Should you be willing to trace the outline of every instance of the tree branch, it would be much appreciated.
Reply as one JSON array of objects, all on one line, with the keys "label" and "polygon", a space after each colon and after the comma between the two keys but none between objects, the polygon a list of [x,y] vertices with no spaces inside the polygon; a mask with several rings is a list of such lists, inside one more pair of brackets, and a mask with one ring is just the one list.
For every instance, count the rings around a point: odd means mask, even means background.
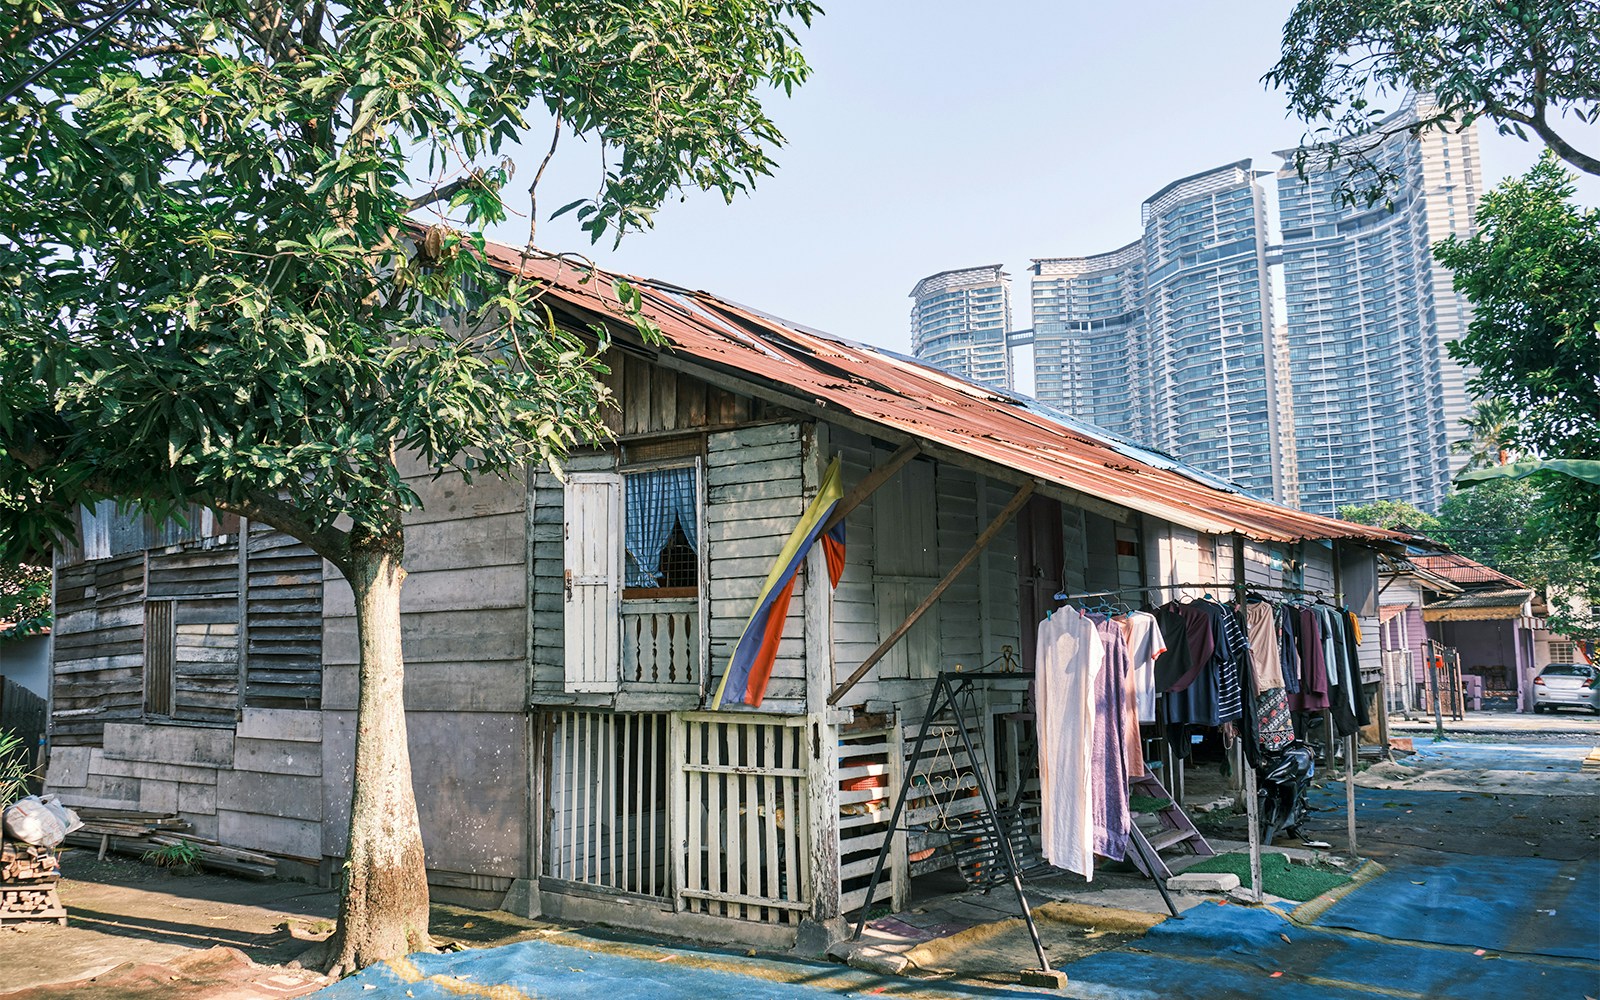
[{"label": "tree branch", "polygon": [[1486,111],[1493,111],[1492,116],[1520,123],[1529,127],[1565,162],[1589,174],[1600,176],[1600,158],[1587,154],[1573,146],[1548,123],[1543,105],[1532,114],[1502,107],[1492,102],[1486,102]]},{"label": "tree branch", "polygon": [[[538,219],[537,210],[537,188],[556,150],[561,133],[562,120],[557,114],[551,143],[529,187],[530,203],[528,248],[534,246],[536,229]],[[527,258],[524,254],[524,264]]]},{"label": "tree branch", "polygon": [[[199,494],[187,496],[186,500],[268,524],[304,542],[321,555],[345,572],[349,556],[349,533],[332,525],[317,530],[298,508],[276,496],[258,491],[246,491],[245,498],[236,502]],[[57,464],[57,456],[37,445],[24,447],[15,445],[6,450],[8,455],[33,472]],[[131,494],[111,478],[96,474],[84,479],[81,485],[91,492],[120,500],[136,502],[147,498]]]},{"label": "tree branch", "polygon": [[217,499],[196,500],[218,509],[267,524],[302,541],[324,558],[331,562],[347,575],[349,571],[349,532],[331,525],[315,530],[301,511],[289,503],[273,495],[258,491],[247,491],[243,499],[236,501]]},{"label": "tree branch", "polygon": [[482,182],[482,171],[474,170],[468,174],[442,185],[434,187],[429,193],[410,199],[408,205],[408,211],[415,211],[441,201],[447,201],[460,191]]}]

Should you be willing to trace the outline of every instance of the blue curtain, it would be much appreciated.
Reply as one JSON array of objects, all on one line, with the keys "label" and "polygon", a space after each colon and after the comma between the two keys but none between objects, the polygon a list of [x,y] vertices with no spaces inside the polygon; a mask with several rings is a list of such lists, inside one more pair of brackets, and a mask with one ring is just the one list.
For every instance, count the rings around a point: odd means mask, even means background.
[{"label": "blue curtain", "polygon": [[626,541],[627,561],[625,585],[629,587],[658,587],[661,582],[660,557],[663,548],[671,538],[674,526],[680,527],[691,548],[698,552],[697,529],[697,505],[695,473],[692,467],[646,471],[626,475]]}]

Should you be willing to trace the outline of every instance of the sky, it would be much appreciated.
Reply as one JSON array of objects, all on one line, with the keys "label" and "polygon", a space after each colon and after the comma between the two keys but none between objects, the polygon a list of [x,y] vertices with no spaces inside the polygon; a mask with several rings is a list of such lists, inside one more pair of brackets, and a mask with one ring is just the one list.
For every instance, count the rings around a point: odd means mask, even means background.
[{"label": "sky", "polygon": [[[999,263],[1012,274],[1014,326],[1027,326],[1027,267],[1031,258],[1095,253],[1119,247],[1140,235],[1140,203],[1178,177],[1251,157],[1257,169],[1276,170],[1281,161],[1273,152],[1296,145],[1304,128],[1285,114],[1286,100],[1259,80],[1275,61],[1291,0],[1141,0],[1131,3],[910,0],[823,0],[828,12],[800,37],[814,76],[790,98],[774,94],[765,107],[788,139],[775,174],[729,205],[717,194],[695,193],[661,208],[654,229],[594,246],[570,217],[538,223],[539,242],[546,250],[583,251],[602,266],[706,290],[842,337],[909,352],[909,292],[919,278],[945,269]],[[539,189],[545,212],[595,190],[600,166],[596,149],[564,141]],[[1480,132],[1487,185],[1532,166],[1538,145],[1496,135],[1491,125]],[[516,189],[534,173],[548,135],[531,137],[518,157]],[[516,245],[527,239],[525,216],[490,232]],[[1584,177],[1579,199],[1600,205],[1600,178]],[[1600,146],[1600,128],[1585,127],[1580,145]]]}]

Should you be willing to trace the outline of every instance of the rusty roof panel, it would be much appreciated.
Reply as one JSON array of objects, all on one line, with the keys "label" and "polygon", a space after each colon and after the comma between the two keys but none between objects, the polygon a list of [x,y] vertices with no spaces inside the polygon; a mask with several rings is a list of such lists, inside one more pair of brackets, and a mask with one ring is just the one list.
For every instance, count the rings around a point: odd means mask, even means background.
[{"label": "rusty roof panel", "polygon": [[[989,390],[892,352],[833,338],[711,295],[626,276],[641,295],[644,314],[657,324],[675,352],[724,368],[731,375],[781,393],[821,416],[840,410],[918,440],[1013,469],[1032,478],[1214,535],[1236,532],[1263,542],[1340,538],[1382,543],[1404,538],[1394,533],[1295,510],[1249,495],[1212,476],[1025,399]],[[486,249],[495,266],[545,280],[550,296],[575,311],[630,324],[612,289],[615,276],[604,272],[584,281],[585,272],[553,258],[526,258],[513,248],[490,243]]]}]

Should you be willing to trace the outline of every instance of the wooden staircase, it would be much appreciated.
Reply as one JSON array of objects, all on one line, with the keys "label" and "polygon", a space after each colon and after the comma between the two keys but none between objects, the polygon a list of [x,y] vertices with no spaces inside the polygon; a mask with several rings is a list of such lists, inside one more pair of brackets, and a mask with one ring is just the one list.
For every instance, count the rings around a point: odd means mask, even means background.
[{"label": "wooden staircase", "polygon": [[[1144,875],[1163,882],[1173,874],[1162,857],[1163,852],[1182,847],[1195,856],[1212,856],[1217,854],[1191,820],[1152,773],[1130,780],[1130,794],[1166,800],[1169,805],[1152,813],[1134,812],[1131,836],[1146,846],[1146,851],[1131,850],[1127,855]],[[1151,864],[1158,869],[1153,872],[1149,870]],[[1145,857],[1151,858],[1150,865],[1145,862]]]}]

